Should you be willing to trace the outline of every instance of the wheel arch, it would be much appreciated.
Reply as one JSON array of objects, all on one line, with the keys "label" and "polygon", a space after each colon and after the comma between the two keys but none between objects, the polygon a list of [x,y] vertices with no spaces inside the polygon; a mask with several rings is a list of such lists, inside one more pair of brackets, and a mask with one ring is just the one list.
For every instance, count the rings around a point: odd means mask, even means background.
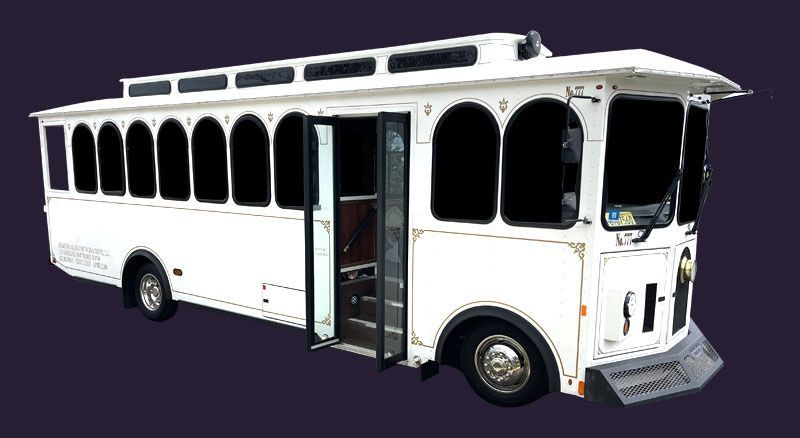
[{"label": "wheel arch", "polygon": [[447,363],[452,361],[453,354],[457,354],[458,347],[463,336],[476,325],[492,321],[497,321],[509,324],[523,332],[534,344],[539,351],[545,363],[548,379],[549,391],[554,392],[560,392],[560,369],[552,350],[544,336],[528,321],[524,317],[504,308],[492,306],[480,306],[467,309],[459,313],[450,320],[438,336],[435,349],[435,360],[439,363]]},{"label": "wheel arch", "polygon": [[150,263],[158,269],[166,280],[170,292],[172,289],[171,284],[171,280],[164,267],[164,265],[160,258],[156,256],[154,252],[147,248],[140,247],[132,250],[128,253],[122,266],[121,282],[123,293],[123,306],[126,308],[136,307],[136,303],[133,289],[131,283],[135,274],[139,268],[145,264]]}]

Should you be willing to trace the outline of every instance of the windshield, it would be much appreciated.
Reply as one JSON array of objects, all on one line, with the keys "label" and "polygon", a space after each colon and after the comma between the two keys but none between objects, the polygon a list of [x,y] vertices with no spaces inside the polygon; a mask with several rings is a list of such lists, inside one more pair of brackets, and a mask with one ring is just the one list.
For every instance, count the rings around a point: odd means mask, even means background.
[{"label": "windshield", "polygon": [[[615,229],[645,227],[657,211],[660,203],[667,193],[679,168],[683,132],[684,106],[678,99],[641,96],[619,96],[612,101],[609,115],[605,164],[604,226]],[[675,213],[674,193],[656,220],[656,225],[668,223]]]}]

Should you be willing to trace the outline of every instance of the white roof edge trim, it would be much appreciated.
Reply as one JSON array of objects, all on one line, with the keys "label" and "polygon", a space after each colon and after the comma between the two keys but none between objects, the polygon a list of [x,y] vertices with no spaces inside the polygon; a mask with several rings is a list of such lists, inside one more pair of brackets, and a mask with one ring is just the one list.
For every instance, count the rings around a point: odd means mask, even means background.
[{"label": "white roof edge trim", "polygon": [[688,89],[719,85],[740,89],[739,85],[712,71],[671,57],[639,49],[544,58],[540,57],[525,61],[501,61],[465,67],[395,74],[378,74],[367,77],[338,79],[329,81],[302,81],[286,84],[238,89],[234,88],[203,92],[129,98],[122,97],[79,103],[32,113],[32,117],[50,116],[60,114],[118,111],[139,108],[162,107],[255,100],[380,91],[520,80],[539,80],[596,75],[642,74],[671,78],[685,82],[678,86]]}]

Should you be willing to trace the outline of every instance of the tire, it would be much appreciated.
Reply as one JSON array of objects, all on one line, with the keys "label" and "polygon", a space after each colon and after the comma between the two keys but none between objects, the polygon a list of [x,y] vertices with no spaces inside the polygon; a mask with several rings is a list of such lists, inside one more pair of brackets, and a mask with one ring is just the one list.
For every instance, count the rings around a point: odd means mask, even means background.
[{"label": "tire", "polygon": [[520,406],[534,401],[548,393],[548,377],[542,356],[532,341],[519,329],[507,324],[494,322],[480,325],[467,334],[461,346],[461,369],[472,388],[484,399],[493,404],[503,406]]},{"label": "tire", "polygon": [[133,292],[137,305],[143,315],[150,320],[159,322],[164,321],[172,317],[175,313],[177,309],[177,302],[172,300],[170,287],[165,275],[162,270],[151,264],[145,264],[139,270],[134,277],[134,281],[132,282]]}]

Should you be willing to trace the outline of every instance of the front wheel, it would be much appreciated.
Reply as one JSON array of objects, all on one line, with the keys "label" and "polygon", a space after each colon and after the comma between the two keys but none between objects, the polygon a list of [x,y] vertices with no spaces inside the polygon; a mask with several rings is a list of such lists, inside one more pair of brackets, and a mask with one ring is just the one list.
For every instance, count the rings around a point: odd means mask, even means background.
[{"label": "front wheel", "polygon": [[171,293],[168,282],[162,272],[154,266],[150,264],[146,264],[140,268],[136,276],[133,284],[136,288],[134,292],[136,301],[139,309],[146,318],[155,321],[163,321],[172,317],[177,309],[177,303],[171,299]]},{"label": "front wheel", "polygon": [[461,368],[472,388],[483,398],[493,404],[504,406],[519,406],[533,401],[548,393],[547,375],[541,354],[530,339],[515,327],[500,323],[489,323],[473,329],[463,341],[461,351]]}]

